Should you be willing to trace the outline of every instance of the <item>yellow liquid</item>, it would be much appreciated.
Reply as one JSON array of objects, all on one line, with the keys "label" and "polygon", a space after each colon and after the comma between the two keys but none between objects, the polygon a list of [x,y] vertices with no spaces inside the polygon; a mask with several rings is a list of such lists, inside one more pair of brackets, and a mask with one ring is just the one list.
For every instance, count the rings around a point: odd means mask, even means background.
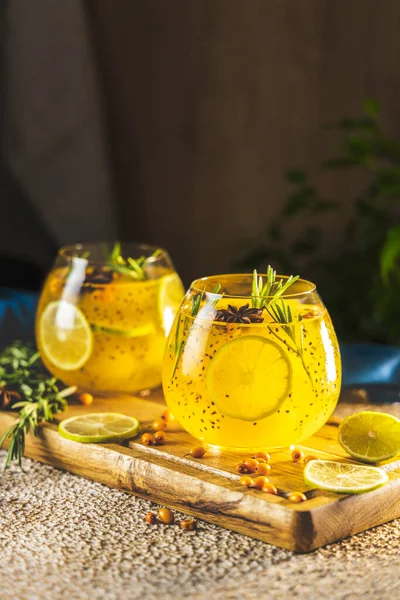
[{"label": "yellow liquid", "polygon": [[[37,344],[44,363],[54,375],[68,385],[76,385],[81,389],[97,393],[114,392],[134,392],[159,386],[161,382],[162,363],[168,329],[168,319],[175,315],[178,306],[170,306],[165,302],[161,305],[160,294],[163,278],[171,272],[166,269],[160,269],[159,278],[141,281],[135,281],[128,277],[121,277],[108,285],[84,285],[77,290],[65,283],[65,269],[57,269],[51,273],[46,282],[40,300],[36,318]],[[40,340],[38,324],[42,313],[49,303],[58,300],[64,300],[74,303],[84,315],[92,328],[93,336],[93,349],[90,357],[83,367],[76,370],[64,370],[54,365],[44,351]]]},{"label": "yellow liquid", "polygon": [[[168,406],[179,422],[190,434],[208,444],[233,449],[271,449],[297,443],[315,433],[327,420],[335,408],[339,395],[341,380],[341,368],[338,344],[329,315],[325,309],[312,305],[306,305],[294,300],[288,300],[294,316],[302,314],[303,320],[295,325],[297,341],[303,335],[303,360],[292,348],[293,344],[280,325],[274,324],[264,310],[264,323],[246,325],[221,323],[204,319],[190,317],[189,307],[184,307],[176,320],[168,342],[163,371],[163,388]],[[247,335],[262,336],[280,345],[292,368],[291,386],[287,395],[274,413],[257,421],[250,421],[230,416],[220,411],[210,395],[207,384],[207,370],[217,351],[229,341]],[[175,330],[180,319],[180,332],[184,330],[184,318],[189,325],[185,332],[183,349],[174,374],[175,354]]]}]

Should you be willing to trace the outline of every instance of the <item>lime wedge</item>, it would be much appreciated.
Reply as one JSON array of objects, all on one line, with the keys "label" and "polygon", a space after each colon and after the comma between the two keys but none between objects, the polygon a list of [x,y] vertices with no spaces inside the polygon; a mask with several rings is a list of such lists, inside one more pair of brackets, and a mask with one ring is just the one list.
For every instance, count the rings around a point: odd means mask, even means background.
[{"label": "lime wedge", "polygon": [[292,379],[292,368],[285,350],[275,342],[260,336],[248,336],[237,338],[224,344],[217,352],[210,363],[207,373],[207,387],[211,397],[221,413],[236,419],[248,421],[258,421],[277,411],[290,392]]},{"label": "lime wedge", "polygon": [[182,302],[185,292],[183,285],[179,277],[176,273],[172,273],[165,276],[160,279],[160,284],[158,300],[158,309],[159,317],[164,329],[166,335],[168,335],[173,324],[175,316]]},{"label": "lime wedge", "polygon": [[116,440],[133,438],[138,434],[140,424],[136,418],[117,413],[89,413],[81,416],[72,417],[62,421],[59,425],[58,431],[64,437],[71,440],[83,443],[111,442]]},{"label": "lime wedge", "polygon": [[307,484],[324,490],[345,494],[357,494],[373,490],[388,482],[388,474],[381,469],[376,467],[324,460],[315,460],[307,463],[304,470],[304,479]]},{"label": "lime wedge", "polygon": [[51,302],[47,305],[40,317],[38,329],[39,340],[46,358],[55,366],[63,370],[70,371],[81,368],[91,356],[92,352],[93,338],[90,326],[84,315],[74,304],[63,300]]},{"label": "lime wedge", "polygon": [[339,428],[338,433],[338,441],[347,453],[351,456],[363,462],[374,463],[386,460],[395,456],[400,450],[400,420],[393,416],[386,413],[363,411],[350,416],[344,419]]},{"label": "lime wedge", "polygon": [[152,323],[134,328],[123,329],[113,328],[96,324],[91,323],[90,325],[92,329],[95,333],[102,333],[106,335],[113,336],[129,338],[134,338],[147,336],[153,334],[155,331],[155,325]]}]

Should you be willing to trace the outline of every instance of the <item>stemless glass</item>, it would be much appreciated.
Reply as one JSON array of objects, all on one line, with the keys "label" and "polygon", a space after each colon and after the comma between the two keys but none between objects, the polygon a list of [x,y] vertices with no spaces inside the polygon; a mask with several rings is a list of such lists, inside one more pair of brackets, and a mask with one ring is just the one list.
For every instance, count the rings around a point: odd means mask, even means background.
[{"label": "stemless glass", "polygon": [[[337,340],[330,317],[317,293],[314,283],[299,279],[291,285],[279,300],[266,298],[266,308],[253,310],[252,275],[230,274],[204,278],[194,281],[185,297],[168,339],[163,370],[163,387],[167,404],[178,421],[190,434],[208,444],[238,450],[272,449],[297,443],[317,431],[327,420],[336,406],[341,386],[341,365]],[[277,280],[287,281],[286,277],[278,276]]]},{"label": "stemless glass", "polygon": [[166,251],[147,245],[124,243],[116,243],[111,249],[99,244],[77,245],[62,248],[59,252],[53,268],[45,282],[39,303],[36,320],[36,340],[42,359],[51,373],[68,385],[76,385],[81,389],[97,393],[120,392],[135,392],[160,386],[162,363],[166,339],[184,294],[183,286]]}]

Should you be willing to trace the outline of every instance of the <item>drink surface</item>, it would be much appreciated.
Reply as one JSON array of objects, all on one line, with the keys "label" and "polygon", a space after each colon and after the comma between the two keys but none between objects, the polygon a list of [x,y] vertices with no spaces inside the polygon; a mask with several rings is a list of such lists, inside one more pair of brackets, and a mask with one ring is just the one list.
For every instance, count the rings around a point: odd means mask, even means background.
[{"label": "drink surface", "polygon": [[[156,273],[153,268],[153,278],[138,281],[123,275],[106,284],[87,283],[79,270],[76,274],[65,268],[57,268],[51,272],[44,286],[38,308],[36,323],[36,335],[38,347],[44,362],[50,371],[68,385],[76,385],[80,388],[96,392],[132,392],[158,386],[161,382],[162,362],[167,335],[183,294],[182,284],[173,270],[159,266]],[[63,339],[66,345],[75,346],[83,361],[75,369],[70,347],[67,361],[59,357],[63,347]],[[174,289],[171,295],[171,284]]]},{"label": "drink surface", "polygon": [[[293,317],[292,339],[283,325],[276,323],[265,309],[263,322],[246,324],[218,322],[209,317],[209,312],[200,310],[196,318],[191,317],[190,302],[185,302],[175,321],[167,346],[163,372],[163,386],[167,404],[182,426],[195,437],[207,443],[221,447],[250,449],[279,447],[294,444],[311,435],[323,425],[334,410],[339,396],[341,377],[340,357],[337,341],[329,315],[324,307],[294,299],[286,299],[286,304],[290,306]],[[238,309],[244,300],[222,298],[217,305],[217,309],[231,305]],[[183,342],[179,355],[175,352],[179,335]]]}]

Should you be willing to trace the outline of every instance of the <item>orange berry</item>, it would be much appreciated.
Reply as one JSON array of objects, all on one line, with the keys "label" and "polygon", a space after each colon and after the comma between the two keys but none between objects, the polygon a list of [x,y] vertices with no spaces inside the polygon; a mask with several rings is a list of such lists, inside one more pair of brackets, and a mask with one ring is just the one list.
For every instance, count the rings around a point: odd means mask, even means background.
[{"label": "orange berry", "polygon": [[288,500],[295,503],[300,503],[307,500],[307,498],[304,493],[298,492],[291,492],[288,497]]},{"label": "orange berry", "polygon": [[174,516],[172,512],[172,511],[167,508],[161,508],[158,512],[158,516],[163,523],[166,524],[172,524],[174,521]]},{"label": "orange berry", "polygon": [[180,523],[181,528],[185,530],[192,531],[197,529],[197,525],[196,521],[192,519],[187,519],[189,520],[182,520]]},{"label": "orange berry", "polygon": [[164,431],[158,431],[154,433],[154,438],[157,445],[161,445],[165,443],[167,439],[167,437]]},{"label": "orange berry", "polygon": [[255,472],[258,465],[258,461],[252,458],[248,458],[243,461],[243,464],[250,473],[251,473]]},{"label": "orange berry", "polygon": [[157,520],[156,515],[152,512],[148,512],[146,515],[145,519],[147,523],[151,524],[155,524]]},{"label": "orange berry", "polygon": [[93,402],[93,398],[92,394],[88,393],[81,393],[79,397],[80,402],[84,405],[87,406],[91,405]]},{"label": "orange berry", "polygon": [[161,418],[165,420],[168,423],[176,420],[174,416],[170,410],[168,409],[162,413]]},{"label": "orange berry", "polygon": [[146,433],[142,435],[141,440],[144,445],[148,446],[155,445],[156,443],[155,437],[151,434],[150,433]]},{"label": "orange berry", "polygon": [[249,472],[247,468],[243,463],[239,463],[236,467],[236,469],[240,474],[244,474],[249,473]]},{"label": "orange berry", "polygon": [[319,460],[319,458],[317,456],[313,455],[306,455],[304,459],[304,464],[306,464],[312,460]]},{"label": "orange berry", "polygon": [[298,448],[294,448],[291,453],[291,455],[292,461],[297,463],[301,461],[304,457],[304,453],[299,449]]},{"label": "orange berry", "polygon": [[269,454],[265,452],[257,452],[254,456],[253,458],[257,459],[257,460],[261,458],[268,462],[270,461],[270,454]]},{"label": "orange berry", "polygon": [[269,481],[267,477],[263,476],[259,476],[254,479],[254,487],[260,490],[264,489],[263,488],[268,482]]},{"label": "orange berry", "polygon": [[255,471],[257,475],[269,475],[271,471],[271,467],[269,464],[265,463],[259,463],[257,466],[256,471]]},{"label": "orange berry", "polygon": [[268,482],[267,483],[266,482],[262,488],[262,491],[266,493],[277,495],[278,493],[276,486]]},{"label": "orange berry", "polygon": [[156,420],[152,423],[152,429],[155,431],[161,431],[166,429],[167,427],[167,423],[164,419],[160,418],[162,419]]},{"label": "orange berry", "polygon": [[242,476],[239,480],[239,484],[246,487],[253,487],[254,483],[253,479],[251,477],[247,476]]},{"label": "orange berry", "polygon": [[257,463],[262,463],[266,464],[267,462],[264,458],[258,457],[256,460],[259,462]]},{"label": "orange berry", "polygon": [[[202,458],[205,454],[207,449],[202,446],[198,446],[196,447],[191,448],[188,454],[190,455],[194,458]],[[187,454],[185,455],[186,457],[187,455]]]}]

